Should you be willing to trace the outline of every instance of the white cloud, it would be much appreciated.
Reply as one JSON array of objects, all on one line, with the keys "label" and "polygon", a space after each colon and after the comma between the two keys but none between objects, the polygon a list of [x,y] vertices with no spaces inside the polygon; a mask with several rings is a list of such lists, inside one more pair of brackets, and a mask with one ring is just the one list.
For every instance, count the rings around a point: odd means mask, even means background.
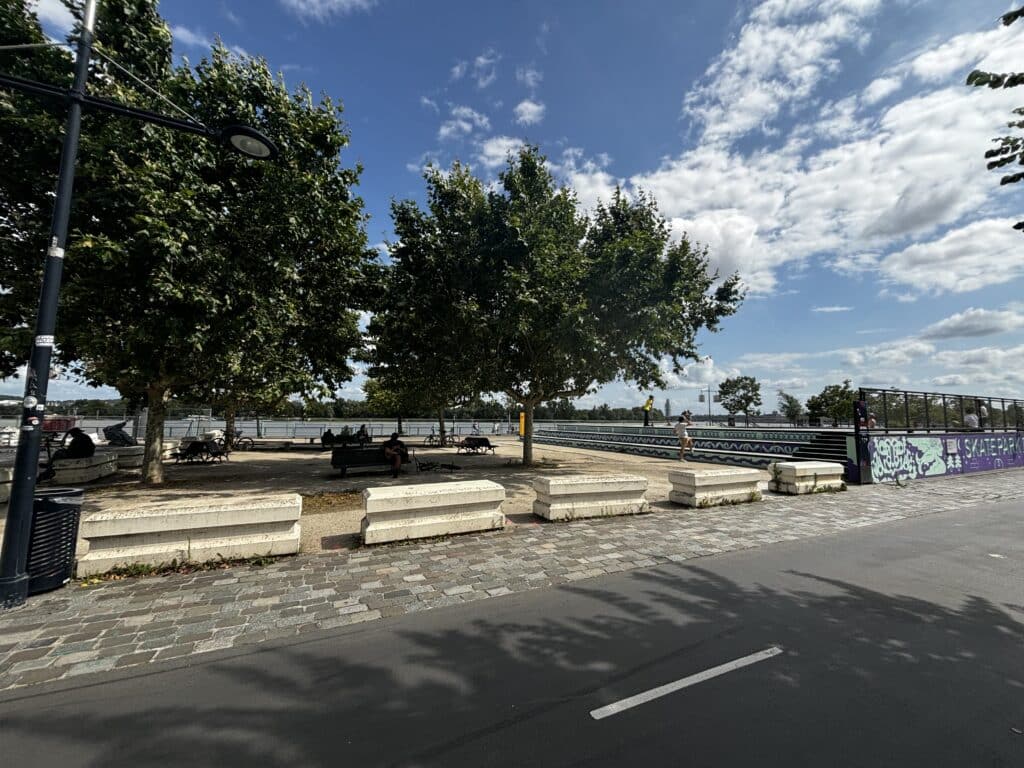
[{"label": "white cloud", "polygon": [[[920,293],[919,276],[932,292],[967,289],[1014,280],[1022,270],[1015,264],[989,265],[976,275],[971,263],[1018,243],[1020,236],[995,218],[985,229],[985,243],[968,243],[966,252],[947,254],[944,229],[984,210],[1011,205],[1010,193],[985,172],[982,153],[1019,99],[1011,92],[968,89],[958,83],[951,87],[914,94],[887,107],[868,123],[846,111],[853,102],[843,101],[808,127],[799,127],[776,149],[744,153],[715,141],[703,141],[650,171],[630,177],[630,187],[651,191],[675,229],[686,230],[710,246],[713,263],[728,272],[735,268],[753,292],[771,292],[776,284],[776,269],[824,254],[835,269],[866,275],[877,271],[888,286],[909,286],[905,299]],[[913,251],[894,257],[886,253],[911,237],[926,243],[931,236],[937,243],[928,249],[953,257],[940,271],[924,262],[919,270],[904,271]],[[600,167],[596,174],[606,178],[608,170]]]},{"label": "white cloud", "polygon": [[376,4],[376,0],[280,0],[281,4],[287,9],[293,12],[301,18],[314,20],[322,22],[327,21],[334,17],[356,12],[363,12],[371,10]]},{"label": "white cloud", "polygon": [[862,98],[866,104],[874,104],[886,98],[899,90],[902,85],[902,78],[890,76],[876,79],[865,89]]},{"label": "white cloud", "polygon": [[464,77],[468,70],[468,62],[464,61],[459,61],[450,69],[450,80],[456,81]]},{"label": "white cloud", "polygon": [[[1005,258],[1021,237],[1006,225],[1017,212],[1011,188],[999,188],[995,175],[985,173],[983,153],[1020,100],[1013,92],[965,88],[961,69],[944,80],[922,83],[915,71],[931,71],[916,53],[896,63],[867,86],[821,101],[821,86],[862,41],[880,1],[766,0],[753,9],[735,44],[721,55],[686,99],[686,109],[706,130],[694,146],[627,180],[626,191],[649,190],[676,232],[684,231],[709,246],[712,265],[725,273],[737,270],[753,296],[776,291],[779,267],[796,268],[817,257],[838,271],[876,282],[881,293],[907,303],[925,294],[962,291],[1013,281],[1024,271],[1024,261]],[[984,66],[1009,58],[1024,45],[1024,23],[956,43],[961,48],[989,53],[971,62]],[[580,154],[568,167],[584,208],[611,193],[616,180],[610,167],[586,161]],[[731,140],[775,126],[775,117],[788,116],[803,108],[791,131],[768,148],[750,149]],[[892,101],[899,83],[908,93]],[[981,210],[990,218],[987,226],[977,221]],[[807,63],[817,53],[825,58]]]},{"label": "white cloud", "polygon": [[487,170],[492,170],[504,165],[510,153],[518,152],[525,144],[521,139],[505,136],[493,136],[479,143],[477,159]]},{"label": "white cloud", "polygon": [[539,123],[543,120],[546,108],[544,104],[530,99],[525,99],[518,104],[514,109],[516,122],[522,125],[533,125]]},{"label": "white cloud", "polygon": [[810,311],[817,313],[838,313],[851,311],[854,307],[848,306],[831,305],[833,306],[827,306],[813,307]]},{"label": "white cloud", "polygon": [[194,47],[209,48],[213,46],[213,41],[201,32],[181,25],[175,25],[171,27],[171,32],[173,40],[187,47]]},{"label": "white cloud", "polygon": [[501,57],[494,49],[489,49],[476,57],[473,62],[473,76],[476,82],[478,88],[483,89],[492,84],[497,78],[497,64]]},{"label": "white cloud", "polygon": [[439,108],[437,103],[432,99],[426,96],[420,96],[420,105],[433,110],[435,113],[439,113]]},{"label": "white cloud", "polygon": [[921,338],[934,339],[971,338],[1004,333],[1024,327],[1024,315],[1014,311],[987,310],[980,308],[970,308],[962,312],[957,313],[925,328],[920,334]]},{"label": "white cloud", "polygon": [[71,31],[74,21],[72,14],[60,0],[36,0],[33,9],[37,15],[41,24],[53,27],[59,34],[64,35]]},{"label": "white cloud", "polygon": [[839,71],[840,63],[837,53],[841,47],[865,41],[866,30],[863,22],[881,6],[881,0],[837,0],[827,3],[818,3],[807,0],[768,0],[754,8],[739,34],[735,44],[717,57],[707,70],[701,83],[688,94],[684,103],[685,112],[703,124],[705,141],[729,141],[754,129],[768,125],[787,107],[807,100],[821,81]]},{"label": "white cloud", "polygon": [[467,136],[477,130],[490,130],[490,122],[488,117],[467,106],[458,105],[451,108],[449,118],[442,123],[438,132],[438,138],[443,141]]},{"label": "white cloud", "polygon": [[878,270],[887,282],[913,286],[914,291],[921,294],[962,293],[1010,281],[1024,275],[1024,259],[1014,258],[1013,254],[1020,254],[1022,247],[1020,233],[1012,229],[1013,219],[983,219],[952,230],[935,240],[918,243],[884,257],[878,263]]},{"label": "white cloud", "polygon": [[519,67],[516,71],[516,79],[532,91],[537,88],[543,79],[542,72],[531,66],[527,67]]}]

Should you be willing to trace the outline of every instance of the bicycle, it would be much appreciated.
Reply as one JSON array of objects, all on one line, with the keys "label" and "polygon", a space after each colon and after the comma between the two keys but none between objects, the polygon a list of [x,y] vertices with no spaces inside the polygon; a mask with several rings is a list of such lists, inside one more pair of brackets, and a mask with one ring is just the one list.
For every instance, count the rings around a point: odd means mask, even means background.
[{"label": "bicycle", "polygon": [[[244,451],[253,449],[255,445],[253,438],[249,437],[242,437],[243,430],[239,429],[235,429],[235,436],[231,450],[240,450]],[[213,441],[223,450],[227,450],[227,442],[225,437],[218,437]]]}]

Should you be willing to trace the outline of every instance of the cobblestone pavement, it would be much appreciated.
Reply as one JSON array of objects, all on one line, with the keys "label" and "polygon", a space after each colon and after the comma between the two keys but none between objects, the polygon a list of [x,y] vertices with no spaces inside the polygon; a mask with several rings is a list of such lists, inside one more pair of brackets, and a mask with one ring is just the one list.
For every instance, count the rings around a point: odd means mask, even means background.
[{"label": "cobblestone pavement", "polygon": [[84,589],[76,584],[30,601],[27,606],[0,616],[0,690],[267,641],[413,612],[724,552],[815,536],[978,504],[1024,498],[1024,472],[1013,470],[917,482],[906,488],[887,485],[856,487],[845,493],[795,497],[769,495],[759,503],[691,511],[656,500],[650,515],[548,524],[518,525],[500,532],[287,558],[266,566],[110,582]]}]

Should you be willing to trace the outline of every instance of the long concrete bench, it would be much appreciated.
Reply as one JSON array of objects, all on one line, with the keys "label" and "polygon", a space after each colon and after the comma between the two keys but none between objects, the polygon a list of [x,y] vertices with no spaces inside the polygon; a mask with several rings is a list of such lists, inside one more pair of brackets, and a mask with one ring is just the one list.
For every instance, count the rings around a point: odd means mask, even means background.
[{"label": "long concrete bench", "polygon": [[794,495],[833,491],[845,490],[844,469],[842,464],[832,462],[814,461],[804,461],[800,462],[777,462],[772,467],[772,478],[769,484],[769,489],[776,492]]},{"label": "long concrete bench", "polygon": [[537,496],[533,506],[533,514],[548,520],[570,520],[582,518],[636,514],[649,511],[649,504],[645,498],[648,482],[647,477],[631,475],[578,475],[559,477],[537,477],[532,483]]},{"label": "long concrete bench", "polygon": [[13,466],[0,466],[0,503],[6,502],[9,499],[13,475]]},{"label": "long concrete bench", "polygon": [[115,567],[136,564],[159,566],[173,562],[203,562],[220,558],[239,558],[293,554],[298,553],[300,541],[301,496],[293,492],[227,499],[214,497],[208,500],[192,498],[139,506],[131,509],[96,512],[85,516],[80,525],[80,537],[88,541],[88,552],[78,560],[77,575],[82,577],[106,572]]},{"label": "long concrete bench", "polygon": [[369,544],[498,529],[505,527],[505,517],[500,508],[505,498],[505,489],[496,482],[484,480],[368,488],[363,492],[364,514],[361,530],[364,543]]},{"label": "long concrete bench", "polygon": [[75,485],[89,482],[115,474],[118,467],[118,459],[115,453],[97,451],[92,457],[73,459],[57,459],[53,464],[55,475],[51,482],[55,485]]},{"label": "long concrete bench", "polygon": [[691,507],[706,507],[724,504],[736,504],[759,500],[761,496],[758,485],[762,475],[761,470],[745,468],[723,468],[721,469],[685,469],[669,471],[668,477],[672,486],[669,496],[670,502]]},{"label": "long concrete bench", "polygon": [[97,449],[97,452],[112,453],[117,457],[117,468],[121,469],[142,467],[145,450],[144,445],[136,445],[134,446],[103,446]]}]

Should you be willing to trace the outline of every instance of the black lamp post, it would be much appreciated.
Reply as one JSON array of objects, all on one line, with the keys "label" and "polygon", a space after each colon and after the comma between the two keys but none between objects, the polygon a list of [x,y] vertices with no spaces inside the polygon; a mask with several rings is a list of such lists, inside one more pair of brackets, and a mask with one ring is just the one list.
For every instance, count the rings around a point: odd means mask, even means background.
[{"label": "black lamp post", "polygon": [[24,604],[28,593],[27,562],[44,413],[54,339],[59,293],[68,227],[82,110],[86,107],[114,113],[175,129],[207,136],[253,159],[273,159],[278,150],[272,141],[251,127],[235,124],[217,132],[201,124],[130,107],[86,94],[85,89],[92,49],[97,0],[87,0],[77,50],[74,83],[70,90],[0,73],[0,87],[67,100],[68,109],[53,216],[33,345],[26,373],[25,389],[6,525],[0,555],[0,607],[11,608]]}]

